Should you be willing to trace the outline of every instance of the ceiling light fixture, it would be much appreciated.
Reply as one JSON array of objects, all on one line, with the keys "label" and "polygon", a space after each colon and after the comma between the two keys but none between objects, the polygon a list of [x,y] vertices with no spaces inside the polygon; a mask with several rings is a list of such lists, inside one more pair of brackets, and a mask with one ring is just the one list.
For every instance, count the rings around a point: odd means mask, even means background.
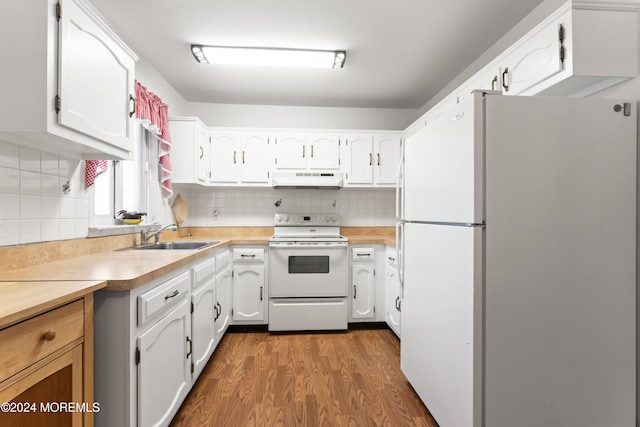
[{"label": "ceiling light fixture", "polygon": [[343,68],[346,57],[346,51],[307,50],[299,49],[269,48],[243,47],[217,46],[191,45],[191,50],[195,58],[199,63],[218,64],[248,65],[294,67],[329,68]]}]

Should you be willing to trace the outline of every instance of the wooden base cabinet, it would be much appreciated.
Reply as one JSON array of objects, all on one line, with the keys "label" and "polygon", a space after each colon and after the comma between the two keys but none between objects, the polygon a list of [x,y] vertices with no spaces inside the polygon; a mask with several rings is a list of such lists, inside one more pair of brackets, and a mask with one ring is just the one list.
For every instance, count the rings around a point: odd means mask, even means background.
[{"label": "wooden base cabinet", "polygon": [[93,299],[91,294],[83,298],[23,321],[0,331],[0,402],[4,403],[0,416],[0,426],[62,427],[93,426],[93,413],[100,410],[99,404],[93,400]]}]

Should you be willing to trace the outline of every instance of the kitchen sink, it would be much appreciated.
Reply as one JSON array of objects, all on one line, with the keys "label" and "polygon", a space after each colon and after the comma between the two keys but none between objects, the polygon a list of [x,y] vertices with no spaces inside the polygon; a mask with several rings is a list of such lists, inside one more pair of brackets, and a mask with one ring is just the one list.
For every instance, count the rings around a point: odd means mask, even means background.
[{"label": "kitchen sink", "polygon": [[201,249],[207,247],[212,246],[219,243],[218,241],[206,241],[202,242],[188,241],[180,241],[176,242],[165,242],[153,243],[145,244],[133,247],[133,249],[148,250],[188,250]]}]

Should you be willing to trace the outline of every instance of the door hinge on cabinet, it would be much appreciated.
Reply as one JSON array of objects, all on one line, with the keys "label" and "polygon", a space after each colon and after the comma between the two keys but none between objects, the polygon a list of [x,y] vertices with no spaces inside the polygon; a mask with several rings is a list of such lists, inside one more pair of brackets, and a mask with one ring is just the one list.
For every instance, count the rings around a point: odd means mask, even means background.
[{"label": "door hinge on cabinet", "polygon": [[61,99],[59,95],[56,95],[55,100],[55,107],[56,113],[60,113],[59,112],[61,109]]},{"label": "door hinge on cabinet", "polygon": [[137,366],[140,362],[140,352],[139,347],[136,347],[135,354],[135,363]]},{"label": "door hinge on cabinet", "polygon": [[564,26],[561,24],[559,27],[558,33],[559,41],[560,45],[559,50],[560,59],[561,63],[564,63],[565,57],[565,52],[564,41],[565,37],[564,30]]},{"label": "door hinge on cabinet", "polygon": [[56,7],[55,14],[56,12],[56,17],[57,21],[60,21],[61,17],[61,6],[59,2],[57,2]]},{"label": "door hinge on cabinet", "polygon": [[191,311],[189,312],[194,313],[194,305],[192,301],[191,304]]}]

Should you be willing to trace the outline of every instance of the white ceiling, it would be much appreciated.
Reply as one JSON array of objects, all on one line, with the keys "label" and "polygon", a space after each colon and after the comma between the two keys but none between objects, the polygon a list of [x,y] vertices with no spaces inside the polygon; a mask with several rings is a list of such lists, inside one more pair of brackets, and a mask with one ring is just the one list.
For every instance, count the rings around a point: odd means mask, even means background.
[{"label": "white ceiling", "polygon": [[[112,25],[114,29],[137,54],[150,62],[187,101],[238,104],[390,108],[420,108],[543,0],[322,0],[318,1],[298,0],[90,0]],[[345,68],[329,70],[232,67],[197,64],[190,51],[190,44],[232,45],[347,50]]]}]

